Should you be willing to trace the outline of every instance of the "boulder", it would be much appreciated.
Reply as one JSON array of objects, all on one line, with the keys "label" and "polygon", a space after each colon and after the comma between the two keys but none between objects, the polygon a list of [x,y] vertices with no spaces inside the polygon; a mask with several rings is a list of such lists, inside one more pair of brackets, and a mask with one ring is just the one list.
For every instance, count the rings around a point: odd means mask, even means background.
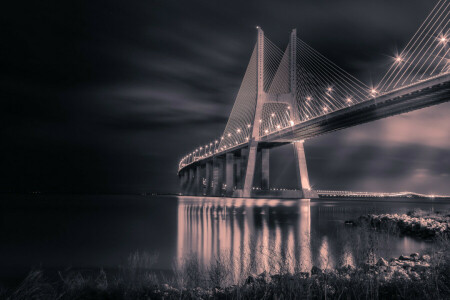
[{"label": "boulder", "polygon": [[389,264],[384,258],[380,258],[377,263],[376,265],[379,266],[384,266],[384,267],[389,265]]},{"label": "boulder", "polygon": [[413,253],[411,254],[410,255],[411,259],[415,261],[419,260],[420,256],[419,253]]},{"label": "boulder", "polygon": [[313,266],[311,270],[311,274],[314,275],[319,275],[323,273],[322,269],[318,268],[320,267],[314,266]]},{"label": "boulder", "polygon": [[400,260],[404,261],[411,260],[411,257],[410,256],[402,255],[399,257],[399,261]]},{"label": "boulder", "polygon": [[427,262],[430,262],[431,260],[431,259],[430,255],[423,255],[422,257],[422,261],[423,260]]},{"label": "boulder", "polygon": [[249,275],[245,281],[245,284],[251,284],[255,282],[256,281],[254,277],[250,275],[250,277]]}]

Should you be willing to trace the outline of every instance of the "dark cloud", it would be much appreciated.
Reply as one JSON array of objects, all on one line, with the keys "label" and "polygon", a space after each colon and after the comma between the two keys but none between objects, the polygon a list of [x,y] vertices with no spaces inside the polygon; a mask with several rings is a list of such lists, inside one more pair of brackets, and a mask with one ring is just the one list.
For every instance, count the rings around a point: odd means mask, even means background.
[{"label": "dark cloud", "polygon": [[[301,38],[365,82],[377,81],[390,62],[387,56],[404,46],[434,5],[433,1],[349,1],[152,1],[58,1],[11,3],[2,12],[1,22],[4,32],[0,62],[1,69],[2,107],[0,111],[2,142],[1,175],[5,178],[0,185],[0,189],[6,191],[111,191],[116,192],[175,191],[177,187],[176,168],[180,157],[187,151],[220,135],[224,128],[256,38],[255,25],[262,26],[268,37],[283,49],[287,43],[290,30],[296,26]],[[320,188],[376,189],[424,191],[431,188],[447,193],[448,168],[449,140],[448,104],[327,135],[308,142],[307,148],[312,178]],[[275,172],[283,174],[287,160]]]}]

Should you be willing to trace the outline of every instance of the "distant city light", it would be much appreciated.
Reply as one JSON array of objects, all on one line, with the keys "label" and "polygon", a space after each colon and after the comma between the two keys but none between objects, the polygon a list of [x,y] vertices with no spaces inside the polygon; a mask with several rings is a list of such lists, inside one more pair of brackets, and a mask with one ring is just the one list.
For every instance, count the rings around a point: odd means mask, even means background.
[{"label": "distant city light", "polygon": [[309,95],[307,98],[306,96],[306,100],[309,101],[312,99]]},{"label": "distant city light", "polygon": [[328,92],[332,92],[333,91],[332,87],[328,87],[327,90]]}]

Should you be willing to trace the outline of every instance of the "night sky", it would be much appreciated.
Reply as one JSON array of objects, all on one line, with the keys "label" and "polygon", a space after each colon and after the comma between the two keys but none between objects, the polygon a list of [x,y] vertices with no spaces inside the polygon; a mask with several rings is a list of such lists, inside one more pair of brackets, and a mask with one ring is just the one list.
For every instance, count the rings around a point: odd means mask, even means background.
[{"label": "night sky", "polygon": [[[406,44],[434,6],[435,1],[371,1],[330,1],[320,0],[298,1],[109,1],[35,1],[10,3],[2,9],[1,86],[0,192],[83,192],[87,193],[178,192],[177,165],[181,157],[196,147],[214,139],[222,134],[256,39],[256,24],[263,28],[267,37],[284,50],[291,29],[296,27],[300,38],[367,84],[376,84],[392,62],[392,56]],[[316,188],[366,191],[411,191],[427,193],[450,194],[450,102],[440,105],[315,138],[305,143],[312,185]],[[274,185],[292,184],[292,178],[282,179],[281,174],[292,164],[293,159],[274,159]],[[273,153],[282,153],[291,149],[279,149]]]}]

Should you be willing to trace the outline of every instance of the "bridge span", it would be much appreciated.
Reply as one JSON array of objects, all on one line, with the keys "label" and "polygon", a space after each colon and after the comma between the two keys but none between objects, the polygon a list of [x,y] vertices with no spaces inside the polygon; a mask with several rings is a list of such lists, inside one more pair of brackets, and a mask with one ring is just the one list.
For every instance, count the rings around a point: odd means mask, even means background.
[{"label": "bridge span", "polygon": [[[225,130],[222,136],[194,150],[181,159],[178,172],[180,179],[181,192],[186,195],[244,197],[311,198],[317,197],[317,191],[311,190],[303,142],[316,136],[449,101],[450,97],[449,17],[450,5],[449,0],[440,0],[436,6],[401,53],[394,59],[390,68],[377,86],[369,87],[333,63],[297,37],[296,30],[292,31],[287,49],[283,51],[266,38],[261,28],[257,26],[257,40]],[[298,190],[271,189],[269,179],[269,161],[270,149],[289,143],[293,145],[298,179]]]}]

